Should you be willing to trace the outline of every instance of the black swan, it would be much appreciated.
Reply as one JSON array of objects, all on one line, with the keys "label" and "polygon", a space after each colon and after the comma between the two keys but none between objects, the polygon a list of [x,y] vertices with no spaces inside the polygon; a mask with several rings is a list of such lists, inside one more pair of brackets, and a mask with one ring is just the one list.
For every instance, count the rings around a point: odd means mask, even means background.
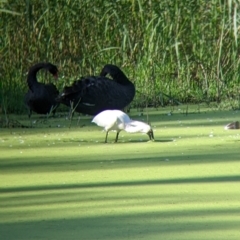
[{"label": "black swan", "polygon": [[27,82],[29,89],[25,96],[25,97],[24,101],[27,106],[29,109],[29,118],[31,117],[32,111],[33,111],[39,114],[47,114],[51,112],[52,111],[54,115],[56,110],[56,109],[59,104],[60,103],[56,102],[56,98],[59,94],[59,92],[54,84],[46,84],[38,82],[36,77],[37,73],[40,69],[45,69],[51,73],[57,80],[58,76],[58,70],[56,66],[50,63],[46,63],[42,62],[43,63],[38,63],[31,67],[29,70],[27,78]]},{"label": "black swan", "polygon": [[[95,115],[105,110],[110,109],[117,109],[121,110],[129,104],[130,104],[133,99],[135,95],[135,86],[117,66],[108,64],[105,65],[100,74],[100,76],[95,76],[83,77],[79,80],[75,81],[71,86],[66,86],[63,90],[63,92],[59,95],[58,100],[59,102],[71,107],[77,112],[90,115]],[[108,73],[112,78],[112,79],[105,77]]]}]

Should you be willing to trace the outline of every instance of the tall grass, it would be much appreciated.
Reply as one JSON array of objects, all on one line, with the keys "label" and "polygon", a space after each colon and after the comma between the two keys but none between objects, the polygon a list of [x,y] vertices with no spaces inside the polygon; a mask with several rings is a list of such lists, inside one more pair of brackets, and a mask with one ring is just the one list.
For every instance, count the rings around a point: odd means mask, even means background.
[{"label": "tall grass", "polygon": [[[239,96],[240,65],[239,60],[239,42],[240,6],[238,0],[185,0],[162,1],[144,0],[124,0],[114,1],[106,0],[86,1],[68,0],[47,0],[43,1],[33,0],[10,0],[1,2],[0,23],[1,55],[1,101],[7,105],[8,111],[20,112],[24,110],[22,102],[23,95],[26,90],[26,73],[30,65],[40,61],[49,61],[59,66],[61,78],[58,84],[59,89],[68,84],[82,75],[98,74],[105,63],[118,64],[135,84],[138,92],[133,104],[135,106],[149,104],[156,106],[160,104],[161,93],[165,93],[183,102],[220,101],[226,98]],[[8,13],[11,11],[20,15]]]}]

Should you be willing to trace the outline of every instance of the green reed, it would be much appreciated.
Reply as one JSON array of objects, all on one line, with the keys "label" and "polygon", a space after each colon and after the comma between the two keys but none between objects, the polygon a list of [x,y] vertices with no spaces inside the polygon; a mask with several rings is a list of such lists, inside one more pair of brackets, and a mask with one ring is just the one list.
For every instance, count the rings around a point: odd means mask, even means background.
[{"label": "green reed", "polygon": [[137,95],[132,104],[133,106],[160,105],[162,93],[170,96],[182,102],[222,101],[230,96],[237,98],[239,94],[239,21],[239,12],[240,6],[238,0],[215,0],[207,1],[203,0],[169,1],[121,0],[116,2],[108,0],[97,1],[51,0],[40,1],[35,0],[1,1],[0,21],[1,41],[1,93],[0,100],[2,104],[7,102],[8,112],[20,112],[24,110],[22,102],[23,96],[27,89],[26,82],[26,74],[29,67],[33,64],[40,61],[49,61],[59,66],[61,78],[57,85],[59,89],[84,75],[98,74],[103,66],[108,63],[119,65],[135,84],[137,89]]}]

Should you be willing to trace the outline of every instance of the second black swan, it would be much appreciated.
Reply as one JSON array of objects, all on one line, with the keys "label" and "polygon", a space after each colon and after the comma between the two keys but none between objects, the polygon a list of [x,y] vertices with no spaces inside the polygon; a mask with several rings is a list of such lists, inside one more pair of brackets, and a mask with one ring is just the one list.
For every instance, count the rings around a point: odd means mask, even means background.
[{"label": "second black swan", "polygon": [[[81,113],[91,115],[95,115],[105,110],[117,109],[121,110],[129,104],[130,104],[133,99],[135,95],[135,86],[117,66],[109,64],[105,65],[100,74],[100,76],[95,76],[83,77],[79,80],[75,81],[72,85],[64,88],[62,93],[58,96],[58,101],[68,106],[72,106],[75,111]],[[105,77],[108,73],[112,78]]]},{"label": "second black swan", "polygon": [[52,110],[53,114],[55,113],[56,109],[56,108],[59,104],[56,100],[56,98],[59,94],[59,92],[54,84],[50,83],[51,84],[46,84],[38,82],[36,77],[37,73],[40,69],[45,69],[51,73],[57,80],[58,76],[58,70],[56,66],[50,63],[41,62],[34,65],[30,68],[28,74],[27,78],[27,82],[29,89],[25,96],[25,97],[24,101],[27,106],[29,109],[29,117],[31,116],[32,112],[32,111],[37,113],[40,114],[48,114]]}]

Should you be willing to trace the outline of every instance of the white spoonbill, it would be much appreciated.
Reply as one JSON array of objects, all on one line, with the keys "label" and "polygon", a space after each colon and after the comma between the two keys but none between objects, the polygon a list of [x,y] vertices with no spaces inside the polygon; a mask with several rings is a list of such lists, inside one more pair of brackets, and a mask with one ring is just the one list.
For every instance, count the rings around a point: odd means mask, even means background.
[{"label": "white spoonbill", "polygon": [[101,127],[103,127],[106,132],[105,143],[107,143],[108,131],[113,130],[117,131],[116,137],[115,140],[115,144],[118,140],[118,138],[119,132],[123,130],[129,133],[137,133],[135,132],[145,133],[148,135],[150,140],[154,141],[154,137],[153,132],[151,126],[143,122],[130,119],[128,115],[125,113],[119,110],[106,110],[101,112],[93,118],[92,122],[96,124]]}]

